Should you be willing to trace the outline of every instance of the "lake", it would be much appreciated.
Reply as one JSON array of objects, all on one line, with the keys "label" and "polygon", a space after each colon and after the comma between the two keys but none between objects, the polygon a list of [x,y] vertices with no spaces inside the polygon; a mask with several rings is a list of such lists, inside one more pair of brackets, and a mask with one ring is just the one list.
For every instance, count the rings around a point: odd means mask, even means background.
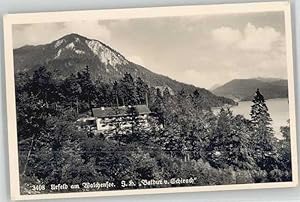
[{"label": "lake", "polygon": [[[275,136],[280,139],[282,138],[282,133],[281,135],[280,128],[281,126],[285,126],[287,125],[287,121],[289,118],[289,112],[288,99],[286,98],[280,98],[276,99],[272,99],[266,100],[266,104],[269,110],[270,115],[273,121],[272,120],[272,124],[275,134]],[[241,101],[243,102],[239,102],[238,106],[232,106],[231,109],[235,115],[239,114],[244,116],[245,118],[250,119],[250,113],[252,102],[253,101]],[[213,109],[214,112],[218,112],[220,110],[215,108],[216,109]]]}]

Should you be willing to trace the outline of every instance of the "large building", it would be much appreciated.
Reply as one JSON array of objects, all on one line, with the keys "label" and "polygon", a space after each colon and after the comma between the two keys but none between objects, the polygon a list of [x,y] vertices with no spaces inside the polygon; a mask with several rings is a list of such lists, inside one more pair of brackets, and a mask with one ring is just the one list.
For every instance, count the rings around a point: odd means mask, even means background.
[{"label": "large building", "polygon": [[149,127],[149,125],[148,118],[151,113],[151,112],[147,106],[148,105],[134,105],[132,106],[110,107],[106,107],[94,108],[92,109],[94,120],[95,118],[97,131],[102,132],[110,131],[118,128],[121,129],[130,129],[133,125],[134,124],[138,124],[140,128],[145,128]]}]

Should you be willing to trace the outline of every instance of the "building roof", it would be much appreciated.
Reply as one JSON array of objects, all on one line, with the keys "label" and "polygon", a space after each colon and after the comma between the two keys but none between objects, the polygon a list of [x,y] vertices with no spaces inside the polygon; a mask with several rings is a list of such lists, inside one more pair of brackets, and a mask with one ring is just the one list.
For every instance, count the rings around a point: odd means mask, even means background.
[{"label": "building roof", "polygon": [[135,108],[138,114],[142,114],[142,115],[146,114],[150,114],[151,112],[147,106],[145,105],[132,105],[134,106],[130,106],[112,107],[108,107],[94,108],[92,109],[94,118],[95,117],[101,118],[110,117],[117,117],[128,116],[129,114],[128,110],[131,108]]}]

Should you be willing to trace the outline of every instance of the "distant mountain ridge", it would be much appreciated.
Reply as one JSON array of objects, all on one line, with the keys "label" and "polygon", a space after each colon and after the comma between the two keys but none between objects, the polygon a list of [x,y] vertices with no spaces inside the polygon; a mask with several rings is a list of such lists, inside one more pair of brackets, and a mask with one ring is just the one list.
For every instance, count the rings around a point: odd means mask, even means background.
[{"label": "distant mountain ridge", "polygon": [[211,91],[212,91],[221,86],[220,84],[214,84],[213,86],[208,89]]},{"label": "distant mountain ridge", "polygon": [[287,98],[288,96],[288,81],[284,79],[272,78],[255,78],[251,79],[235,79],[211,91],[215,94],[219,96],[223,96],[235,100],[248,101],[253,99],[253,96],[256,90],[256,89],[260,89],[260,92],[264,95],[265,99],[283,98]]},{"label": "distant mountain ridge", "polygon": [[100,79],[106,82],[112,82],[123,77],[125,73],[130,73],[135,78],[140,77],[150,86],[155,87],[159,86],[160,89],[168,88],[172,92],[178,92],[183,89],[188,92],[191,93],[196,90],[198,91],[204,101],[210,106],[221,106],[225,104],[236,104],[233,100],[215,95],[208,90],[179,82],[168,77],[152,72],[144,67],[129,61],[123,55],[107,45],[97,40],[89,39],[74,33],[65,36],[48,44],[33,46],[25,46],[14,50],[14,58],[15,72],[27,72],[31,74],[41,66],[45,66],[56,78],[63,79],[67,77],[71,74],[75,74],[83,69],[87,66],[89,66],[93,80],[97,80]]}]

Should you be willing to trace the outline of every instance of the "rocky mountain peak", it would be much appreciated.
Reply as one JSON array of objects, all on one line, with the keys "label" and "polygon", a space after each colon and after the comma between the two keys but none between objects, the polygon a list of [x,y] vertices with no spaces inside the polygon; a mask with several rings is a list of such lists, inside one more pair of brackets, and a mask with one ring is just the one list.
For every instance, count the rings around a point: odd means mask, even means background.
[{"label": "rocky mountain peak", "polygon": [[[110,67],[116,68],[117,65],[123,65],[128,64],[128,62],[123,55],[122,55],[105,44],[97,40],[89,39],[80,35],[73,33],[65,36],[51,43],[51,46],[54,47],[54,48],[56,52],[55,59],[58,59],[63,55],[67,53],[68,55],[72,54],[79,55],[83,55],[83,57],[86,53],[88,56],[95,56],[103,63],[107,66],[112,66]],[[109,71],[109,69],[106,70]]]}]

